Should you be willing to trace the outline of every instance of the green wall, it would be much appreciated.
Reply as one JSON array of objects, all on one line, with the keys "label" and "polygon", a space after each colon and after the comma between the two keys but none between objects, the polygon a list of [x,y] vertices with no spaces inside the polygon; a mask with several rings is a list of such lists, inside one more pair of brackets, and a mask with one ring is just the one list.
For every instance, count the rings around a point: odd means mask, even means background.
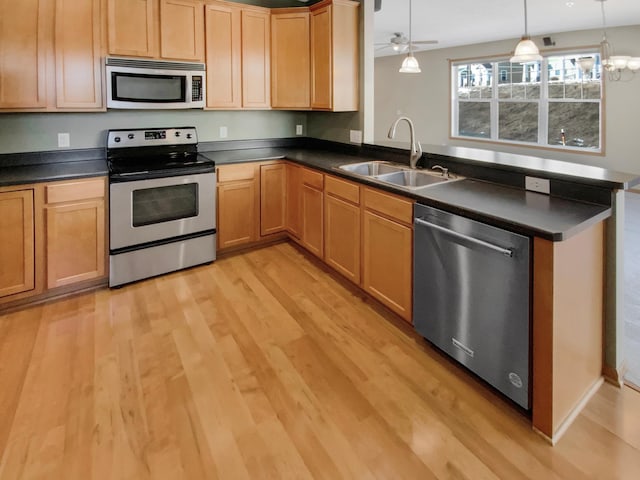
[{"label": "green wall", "polygon": [[[303,124],[303,133],[307,135],[307,112],[269,111],[130,111],[113,110],[103,113],[23,113],[0,114],[0,153],[57,150],[57,133],[70,133],[71,149],[105,147],[106,130],[114,128],[137,128],[183,126],[195,126],[198,130],[199,142],[210,141],[294,137],[296,124]],[[219,126],[226,126],[228,130],[228,137],[224,139],[219,138]]]}]

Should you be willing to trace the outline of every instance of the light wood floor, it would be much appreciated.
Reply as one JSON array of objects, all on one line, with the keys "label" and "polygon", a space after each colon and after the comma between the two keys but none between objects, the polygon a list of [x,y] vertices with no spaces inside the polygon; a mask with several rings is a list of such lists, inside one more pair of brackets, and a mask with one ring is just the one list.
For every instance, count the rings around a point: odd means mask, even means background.
[{"label": "light wood floor", "polygon": [[401,322],[334,277],[291,245],[286,243],[219,260],[211,265],[161,277],[116,290],[104,290],[0,316],[0,479],[252,479],[267,478],[514,479],[640,478],[640,393],[604,385],[557,446],[552,448],[530,430],[529,420],[491,390],[435,351]]}]

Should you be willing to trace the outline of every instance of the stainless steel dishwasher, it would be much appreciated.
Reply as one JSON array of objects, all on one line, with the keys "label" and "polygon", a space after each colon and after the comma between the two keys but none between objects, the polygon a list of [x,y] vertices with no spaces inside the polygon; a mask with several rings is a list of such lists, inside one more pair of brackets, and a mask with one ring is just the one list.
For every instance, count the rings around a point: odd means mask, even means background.
[{"label": "stainless steel dishwasher", "polygon": [[530,409],[530,241],[527,237],[433,208],[416,204],[414,212],[414,300],[413,315],[415,328],[424,337],[524,408]]}]

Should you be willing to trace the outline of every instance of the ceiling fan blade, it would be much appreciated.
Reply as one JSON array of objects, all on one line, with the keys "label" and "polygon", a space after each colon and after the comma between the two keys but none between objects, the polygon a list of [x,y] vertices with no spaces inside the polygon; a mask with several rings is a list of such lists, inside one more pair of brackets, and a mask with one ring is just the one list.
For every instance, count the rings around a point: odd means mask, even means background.
[{"label": "ceiling fan blade", "polygon": [[415,44],[421,44],[425,45],[430,44],[436,44],[439,42],[436,40],[425,40],[421,41],[413,41],[410,43]]}]

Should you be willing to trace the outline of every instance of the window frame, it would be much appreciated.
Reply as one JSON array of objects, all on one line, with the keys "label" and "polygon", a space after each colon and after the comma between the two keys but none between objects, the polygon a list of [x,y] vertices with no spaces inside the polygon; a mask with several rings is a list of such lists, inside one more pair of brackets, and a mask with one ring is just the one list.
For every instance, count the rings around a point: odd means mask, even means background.
[{"label": "window frame", "polygon": [[[480,57],[449,59],[450,119],[449,138],[454,140],[478,142],[570,153],[579,153],[585,155],[604,156],[606,152],[605,145],[605,128],[606,124],[605,115],[605,97],[606,75],[600,74],[600,96],[596,99],[557,99],[549,98],[549,71],[548,66],[549,58],[586,54],[599,55],[599,49],[596,45],[568,50],[551,50],[544,53],[540,73],[540,93],[539,98],[534,100],[524,99],[500,99],[499,95],[497,79],[500,74],[498,65],[503,62],[508,62],[510,55],[506,54]],[[489,62],[492,66],[491,85],[492,91],[491,98],[464,99],[461,101],[486,102],[490,104],[490,120],[491,132],[489,138],[460,135],[458,131],[459,123],[459,108],[457,67],[466,64],[485,64]],[[585,103],[599,103],[599,149],[593,149],[567,145],[563,146],[548,144],[549,108],[549,103]],[[538,138],[536,143],[514,140],[500,140],[499,135],[499,102],[513,102],[517,103],[526,102],[538,103]]]}]

